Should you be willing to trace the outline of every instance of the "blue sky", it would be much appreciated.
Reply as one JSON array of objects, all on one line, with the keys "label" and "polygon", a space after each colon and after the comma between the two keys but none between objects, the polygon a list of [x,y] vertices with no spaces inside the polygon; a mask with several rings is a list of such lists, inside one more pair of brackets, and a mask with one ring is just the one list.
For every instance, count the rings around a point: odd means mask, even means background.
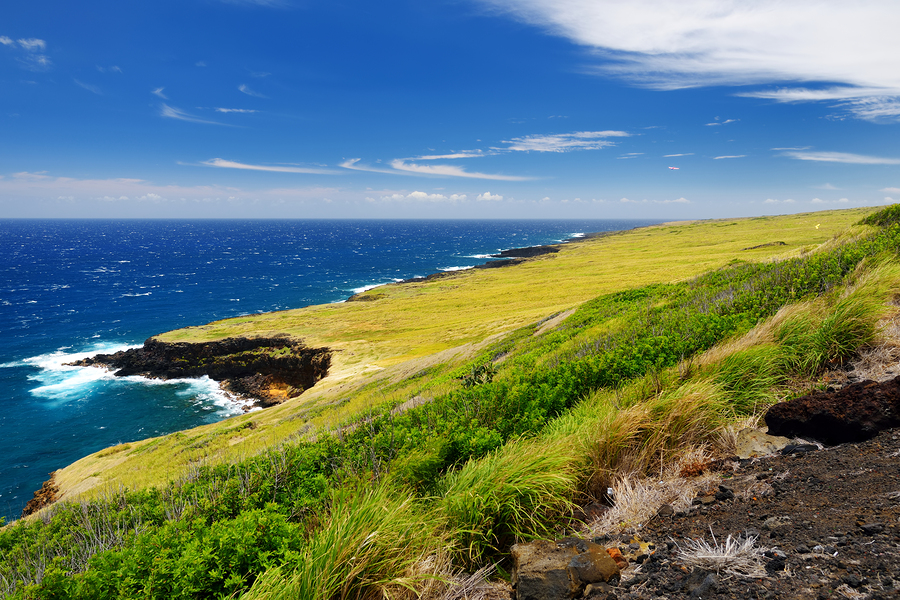
[{"label": "blue sky", "polygon": [[439,0],[333,1],[291,0],[32,1],[5,4],[0,21],[0,217],[696,218],[772,214],[900,202],[900,5],[894,0],[678,0]]}]

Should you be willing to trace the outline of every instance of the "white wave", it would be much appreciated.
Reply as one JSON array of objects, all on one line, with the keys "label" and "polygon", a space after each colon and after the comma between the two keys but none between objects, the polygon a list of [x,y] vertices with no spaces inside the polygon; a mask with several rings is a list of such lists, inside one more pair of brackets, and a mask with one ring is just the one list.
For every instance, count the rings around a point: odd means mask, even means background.
[{"label": "white wave", "polygon": [[477,255],[472,255],[466,256],[467,258],[484,259],[492,258],[495,256],[492,254],[475,254]]},{"label": "white wave", "polygon": [[440,268],[439,270],[443,272],[451,272],[467,270],[475,268],[472,266],[456,266],[452,267]]},{"label": "white wave", "polygon": [[162,380],[138,376],[116,377],[112,371],[103,368],[71,366],[67,364],[101,353],[109,354],[122,350],[142,347],[138,345],[115,345],[107,343],[93,345],[89,350],[71,352],[66,348],[0,366],[32,366],[41,369],[27,378],[39,384],[30,390],[31,395],[59,403],[83,398],[99,387],[114,382],[145,386],[176,386],[175,394],[181,397],[191,398],[195,405],[224,417],[242,413],[247,402],[221,389],[218,383],[208,377]]},{"label": "white wave", "polygon": [[80,360],[101,353],[109,354],[122,350],[139,347],[119,344],[102,343],[93,345],[89,350],[69,352],[69,347],[61,348],[53,352],[23,359],[14,365],[19,366],[31,366],[40,369],[37,373],[28,376],[29,380],[41,384],[29,391],[33,395],[52,400],[67,400],[81,397],[87,393],[101,380],[114,378],[113,374],[105,369],[94,367],[79,367],[66,364]]},{"label": "white wave", "polygon": [[354,294],[358,294],[387,284],[385,283],[379,283],[375,284],[371,284],[356,288],[354,288],[351,290]]},{"label": "white wave", "polygon": [[581,238],[585,236],[585,233],[581,232],[575,232],[577,233],[573,233],[568,237],[573,238]]},{"label": "white wave", "polygon": [[131,297],[148,296],[152,294],[152,292],[149,292],[145,293],[127,293],[122,295],[121,297]]}]

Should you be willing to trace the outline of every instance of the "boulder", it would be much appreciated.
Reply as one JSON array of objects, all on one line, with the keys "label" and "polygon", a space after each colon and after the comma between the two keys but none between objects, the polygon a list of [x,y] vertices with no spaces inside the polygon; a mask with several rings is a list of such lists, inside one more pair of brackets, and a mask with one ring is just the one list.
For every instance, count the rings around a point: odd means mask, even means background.
[{"label": "boulder", "polygon": [[558,541],[541,540],[529,543],[513,545],[511,551],[514,562],[512,580],[517,600],[568,600],[580,596],[588,585],[618,579],[619,568],[603,546],[576,538],[566,538]]},{"label": "boulder", "polygon": [[881,430],[900,426],[900,377],[884,382],[862,381],[832,392],[818,391],[771,407],[764,417],[770,434],[789,437],[813,438],[828,445],[862,441],[872,438]]}]

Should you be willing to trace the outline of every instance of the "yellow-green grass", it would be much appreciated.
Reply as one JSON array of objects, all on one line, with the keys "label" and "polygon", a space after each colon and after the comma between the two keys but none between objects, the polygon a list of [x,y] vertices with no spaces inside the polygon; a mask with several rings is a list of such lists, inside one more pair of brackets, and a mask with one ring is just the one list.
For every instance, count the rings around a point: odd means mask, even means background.
[{"label": "yellow-green grass", "polygon": [[[108,449],[84,458],[57,473],[56,480],[64,497],[85,493],[91,496],[111,487],[157,485],[179,475],[191,463],[233,461],[295,436],[339,426],[342,421],[378,403],[403,401],[419,393],[432,396],[448,389],[452,382],[432,387],[414,374],[429,366],[444,374],[470,357],[497,336],[567,310],[595,296],[649,284],[682,280],[736,260],[766,260],[811,250],[844,232],[873,209],[853,209],[785,216],[669,223],[564,245],[559,253],[538,257],[512,267],[463,271],[430,281],[384,286],[368,293],[380,296],[378,300],[324,305],[230,319],[162,334],[157,338],[168,341],[207,341],[232,336],[286,333],[303,339],[310,346],[325,346],[335,350],[330,375],[299,397],[278,406],[156,439],[132,442],[127,449]],[[785,243],[749,250],[745,248],[777,242]]]}]

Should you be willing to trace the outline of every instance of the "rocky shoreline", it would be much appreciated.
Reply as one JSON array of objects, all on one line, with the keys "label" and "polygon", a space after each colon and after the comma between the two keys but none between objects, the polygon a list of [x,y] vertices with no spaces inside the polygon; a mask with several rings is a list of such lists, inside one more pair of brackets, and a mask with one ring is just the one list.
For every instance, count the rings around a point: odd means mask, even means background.
[{"label": "rocky shoreline", "polygon": [[272,406],[299,395],[328,374],[332,353],[329,348],[313,348],[287,336],[228,338],[219,341],[192,343],[184,342],[165,342],[152,338],[145,341],[143,346],[110,354],[100,354],[69,364],[84,367],[92,366],[111,369],[117,377],[136,375],[149,378],[166,380],[207,376],[216,381],[228,392],[251,400],[254,405],[262,407]]},{"label": "rocky shoreline", "polygon": [[[490,269],[507,267],[523,263],[528,259],[543,255],[558,253],[563,245],[581,242],[591,239],[622,233],[621,231],[585,233],[578,237],[569,238],[559,243],[508,249],[488,256],[491,258],[498,259],[479,264],[472,267],[455,271],[448,271],[438,272],[422,277],[416,277],[383,284],[384,286],[409,284],[436,280],[455,276],[462,272],[474,269]],[[366,293],[372,290],[367,290],[348,297],[346,301],[351,302],[371,301],[380,299],[383,295],[377,293]]]}]

